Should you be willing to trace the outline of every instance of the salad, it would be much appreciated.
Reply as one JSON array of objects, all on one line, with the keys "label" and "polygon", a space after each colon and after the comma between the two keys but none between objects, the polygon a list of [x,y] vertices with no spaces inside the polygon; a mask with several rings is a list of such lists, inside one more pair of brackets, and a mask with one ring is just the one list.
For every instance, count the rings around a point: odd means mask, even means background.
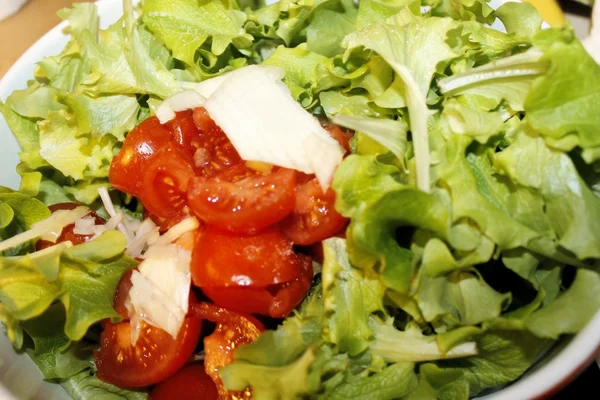
[{"label": "salad", "polygon": [[[123,18],[105,30],[99,29],[95,5],[82,2],[60,12],[72,38],[61,54],[41,60],[28,87],[9,96],[0,109],[21,147],[19,191],[0,186],[0,318],[16,350],[27,352],[46,378],[63,386],[74,399],[438,399],[468,399],[517,380],[562,336],[579,332],[600,307],[600,68],[569,27],[542,29],[542,19],[531,4],[509,2],[494,10],[486,0],[318,0],[284,0],[268,6],[251,1],[144,0],[138,7],[125,0]],[[505,33],[488,27],[501,22]]]}]

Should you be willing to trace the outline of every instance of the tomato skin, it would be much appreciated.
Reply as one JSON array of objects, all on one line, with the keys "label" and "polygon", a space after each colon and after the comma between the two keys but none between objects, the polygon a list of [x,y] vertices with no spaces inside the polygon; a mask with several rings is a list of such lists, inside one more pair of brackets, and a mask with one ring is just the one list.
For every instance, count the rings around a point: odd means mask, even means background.
[{"label": "tomato skin", "polygon": [[200,134],[195,124],[191,110],[176,113],[176,117],[165,124],[169,129],[172,135],[172,138],[189,157],[193,157],[194,153],[200,147]]},{"label": "tomato skin", "polygon": [[[94,235],[83,235],[74,233],[75,224],[69,224],[63,228],[62,232],[54,243],[46,240],[39,240],[36,244],[36,251],[38,251],[55,245],[62,242],[69,241],[74,245],[81,244],[91,239]],[[59,203],[49,206],[48,209],[53,213],[59,210],[72,210],[83,204],[72,202],[67,202],[65,203]],[[95,212],[90,210],[90,212],[86,215],[93,217],[96,225],[102,225],[106,223],[104,219],[96,214]]]},{"label": "tomato skin", "polygon": [[249,286],[260,288],[295,280],[298,276],[300,271],[297,257],[294,253],[292,243],[288,240],[275,228],[270,228],[258,234],[243,236],[224,232],[208,226],[204,231],[197,234],[196,243],[193,250],[191,266],[193,283],[201,288],[210,287]]},{"label": "tomato skin", "polygon": [[217,400],[219,395],[217,388],[211,377],[206,372],[203,363],[193,363],[184,367],[173,376],[158,384],[150,393],[149,400],[170,400],[174,399],[181,400]]},{"label": "tomato skin", "polygon": [[252,316],[238,313],[227,310],[210,303],[198,303],[190,306],[190,313],[217,324],[215,331],[204,339],[205,358],[204,362],[206,371],[216,384],[221,399],[228,399],[234,397],[240,399],[252,399],[251,390],[246,390],[242,392],[229,392],[224,386],[218,371],[222,367],[235,361],[234,350],[240,346],[253,342],[264,330],[264,326]]},{"label": "tomato skin", "polygon": [[335,193],[330,187],[324,194],[316,178],[296,187],[296,198],[294,210],[289,216],[280,223],[281,232],[295,244],[300,245],[308,245],[316,243],[332,236],[344,229],[349,221],[335,210]]},{"label": "tomato skin", "polygon": [[281,168],[267,175],[255,174],[244,178],[234,183],[218,177],[211,179],[200,177],[193,178],[190,182],[187,196],[189,205],[193,213],[209,225],[232,232],[245,233],[255,233],[283,219],[293,210],[295,202],[295,171]]},{"label": "tomato skin", "polygon": [[128,134],[119,153],[113,157],[109,172],[109,179],[112,185],[118,189],[134,196],[138,197],[142,189],[142,180],[145,166],[150,158],[163,146],[173,141],[172,135],[166,127],[160,124],[156,117],[149,117],[141,123]]},{"label": "tomato skin", "polygon": [[302,269],[299,277],[293,281],[271,286],[266,288],[242,287],[225,287],[221,288],[211,287],[207,287],[203,289],[204,293],[213,301],[217,304],[230,310],[239,312],[264,315],[274,318],[283,318],[290,314],[295,307],[304,299],[311,286],[313,273],[311,257],[301,256],[300,260]]},{"label": "tomato skin", "polygon": [[125,302],[128,296],[130,290],[133,285],[131,281],[133,270],[129,270],[122,276],[120,280],[116,290],[115,295],[113,302],[113,307],[118,314],[125,320],[129,320],[128,311],[125,305]]},{"label": "tomato skin", "polygon": [[140,336],[135,346],[131,345],[131,328],[129,322],[122,322],[115,324],[106,324],[100,338],[101,349],[94,352],[95,363],[98,370],[97,374],[98,378],[106,382],[122,387],[137,388],[155,384],[171,376],[181,368],[192,356],[201,333],[201,319],[196,316],[187,316],[184,321],[177,338],[173,339],[167,332],[149,325],[143,322]]},{"label": "tomato skin", "polygon": [[178,146],[172,143],[168,143],[154,154],[145,167],[144,173],[142,181],[143,187],[139,196],[140,199],[145,208],[152,214],[160,218],[172,218],[179,214],[186,205],[185,195],[187,191],[189,180],[195,176],[194,170],[189,158],[185,154]]}]

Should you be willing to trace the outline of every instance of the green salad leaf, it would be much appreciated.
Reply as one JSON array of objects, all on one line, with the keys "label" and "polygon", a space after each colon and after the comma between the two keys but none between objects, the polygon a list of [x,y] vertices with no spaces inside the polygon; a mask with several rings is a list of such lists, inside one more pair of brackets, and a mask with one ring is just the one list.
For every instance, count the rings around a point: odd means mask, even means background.
[{"label": "green salad leaf", "polygon": [[[81,340],[90,326],[106,318],[118,319],[119,317],[112,305],[117,284],[124,273],[135,266],[137,262],[123,255],[126,243],[125,237],[118,231],[107,231],[93,241],[69,248],[65,246],[56,246],[53,251],[40,256],[28,255],[17,258],[0,258],[0,300],[20,320],[26,320],[42,315],[55,300],[59,300],[64,306],[66,313],[64,328],[65,334],[72,340]],[[104,250],[111,248],[110,253]]]}]

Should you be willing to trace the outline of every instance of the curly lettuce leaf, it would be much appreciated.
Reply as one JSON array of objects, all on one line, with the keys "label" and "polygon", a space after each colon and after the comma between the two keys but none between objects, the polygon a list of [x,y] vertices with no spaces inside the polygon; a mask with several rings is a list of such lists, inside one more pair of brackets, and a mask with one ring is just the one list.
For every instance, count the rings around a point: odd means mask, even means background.
[{"label": "curly lettuce leaf", "polygon": [[475,325],[500,316],[503,310],[512,302],[510,293],[501,294],[492,289],[478,274],[469,272],[458,272],[453,274],[434,278],[421,275],[418,290],[416,297],[418,305],[426,321],[436,323],[443,321],[446,326],[458,325]]},{"label": "curly lettuce leaf", "polygon": [[113,308],[113,299],[115,290],[122,275],[138,263],[123,254],[126,244],[124,236],[116,231],[107,231],[95,240],[69,248],[65,246],[56,246],[52,252],[41,255],[29,255],[17,258],[0,258],[0,299],[18,320],[27,320],[40,316],[58,299],[63,305],[66,311],[64,330],[66,336],[72,340],[80,340],[85,334],[90,326],[106,318],[116,319],[120,317]]},{"label": "curly lettuce leaf", "polygon": [[92,347],[84,342],[71,342],[64,332],[65,316],[64,307],[60,304],[54,304],[40,316],[23,322],[23,329],[32,340],[34,346],[26,351],[43,374],[45,379],[61,379],[68,378],[84,370],[88,369],[93,365],[92,358]]},{"label": "curly lettuce leaf", "polygon": [[549,224],[558,237],[558,242],[561,246],[575,254],[580,259],[600,257],[600,227],[596,222],[600,216],[600,199],[590,189],[580,176],[575,166],[569,156],[561,152],[549,148],[541,137],[535,138],[521,132],[514,142],[502,152],[495,156],[495,164],[515,182],[524,186],[538,191],[545,201],[545,213]]},{"label": "curly lettuce leaf", "polygon": [[572,38],[570,42],[555,40],[543,48],[544,54],[540,60],[550,65],[548,71],[533,82],[531,90],[525,101],[526,118],[530,126],[546,138],[551,139],[550,143],[564,139],[568,136],[575,136],[575,143],[584,148],[600,147],[600,136],[597,129],[600,124],[600,116],[595,107],[600,101],[600,67],[586,51],[578,40]]},{"label": "curly lettuce leaf", "polygon": [[360,68],[355,71],[347,71],[341,67],[337,67],[332,59],[308,50],[306,43],[293,48],[287,48],[283,46],[278,47],[262,64],[276,66],[281,68],[286,72],[283,80],[290,90],[294,98],[302,104],[305,108],[309,108],[315,105],[315,97],[322,91],[346,85],[350,79],[360,75],[363,71]]},{"label": "curly lettuce leaf", "polygon": [[427,121],[429,111],[426,104],[426,98],[434,72],[443,70],[443,64],[458,56],[448,45],[445,40],[446,33],[457,25],[450,18],[426,18],[414,16],[409,9],[405,9],[384,23],[368,26],[350,34],[344,39],[344,45],[347,49],[346,59],[354,48],[362,47],[375,51],[390,65],[404,85],[404,96],[408,108],[414,147],[417,176],[417,187],[427,193],[430,189],[430,157]]},{"label": "curly lettuce leaf", "polygon": [[[42,220],[50,216],[50,213],[46,206],[40,201],[22,193],[16,192],[10,189],[0,186],[0,240],[4,240],[31,228],[33,224]],[[30,242],[7,250],[0,253],[4,256],[12,256],[25,253],[32,250]]]},{"label": "curly lettuce leaf", "polygon": [[521,3],[513,2],[507,2],[498,8],[495,13],[497,17],[503,24],[508,34],[518,36],[532,37],[542,29],[543,20],[536,8],[532,4],[525,2]]},{"label": "curly lettuce leaf", "polygon": [[235,2],[217,1],[200,2],[193,0],[149,0],[144,2],[142,18],[150,30],[172,50],[174,57],[184,62],[189,66],[194,66],[197,49],[210,39],[211,43],[210,51],[217,56],[221,55],[231,43],[239,49],[247,49],[253,41],[253,36],[243,32],[242,28],[246,18],[246,14],[236,8]]},{"label": "curly lettuce leaf", "polygon": [[380,280],[352,267],[348,258],[345,240],[337,238],[331,238],[323,241],[324,262],[322,274],[322,283],[324,310],[328,323],[325,333],[327,342],[337,345],[340,351],[354,356],[366,349],[373,334],[368,322],[369,316],[375,312],[384,310],[382,300],[385,289]]},{"label": "curly lettuce leaf", "polygon": [[516,331],[491,331],[476,338],[479,354],[476,356],[453,360],[440,361],[435,364],[443,371],[454,373],[461,376],[460,380],[464,380],[469,385],[469,395],[474,396],[486,389],[509,383],[517,379],[535,363],[543,351],[551,345],[552,341],[545,339],[540,339],[529,333]]},{"label": "curly lettuce leaf", "polygon": [[412,363],[473,356],[478,353],[475,343],[463,343],[447,352],[442,352],[436,341],[437,339],[435,335],[424,336],[418,327],[409,328],[402,331],[394,327],[392,320],[382,322],[374,318],[369,321],[374,333],[374,338],[370,346],[370,351],[372,355],[380,357],[387,362],[394,363],[404,363],[408,362]]},{"label": "curly lettuce leaf", "polygon": [[[534,312],[524,320],[526,328],[538,337],[555,339],[564,334],[573,334],[579,332],[591,319],[600,307],[600,298],[598,294],[600,290],[600,274],[594,271],[583,269],[578,269],[575,279],[570,287],[555,299],[551,301],[544,307]],[[577,309],[577,313],[572,311]]]},{"label": "curly lettuce leaf", "polygon": [[149,397],[147,392],[139,390],[127,389],[118,387],[105,382],[99,379],[96,375],[87,371],[83,371],[66,379],[59,380],[60,384],[73,399],[86,399],[90,398],[102,400],[145,400]]},{"label": "curly lettuce leaf", "polygon": [[495,18],[494,9],[488,4],[488,0],[465,0],[458,2],[458,3],[452,0],[434,0],[429,2],[432,3],[431,15],[438,16],[450,17],[456,20],[471,21],[476,21],[481,23],[490,24],[494,22]]}]

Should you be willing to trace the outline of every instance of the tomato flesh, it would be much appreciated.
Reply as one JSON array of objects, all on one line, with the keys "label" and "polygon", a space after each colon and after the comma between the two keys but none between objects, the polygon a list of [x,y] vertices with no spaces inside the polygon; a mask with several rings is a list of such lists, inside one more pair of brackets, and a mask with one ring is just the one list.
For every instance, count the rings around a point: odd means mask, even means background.
[{"label": "tomato flesh", "polygon": [[[36,250],[38,251],[69,240],[73,245],[81,244],[91,239],[94,236],[90,234],[77,234],[74,232],[75,224],[69,224],[63,228],[61,233],[55,242],[40,240],[36,243]],[[60,203],[49,206],[48,209],[53,213],[59,210],[72,210],[82,205],[74,202],[67,202],[65,203]],[[106,223],[104,219],[96,214],[94,211],[90,211],[87,215],[93,217],[96,225],[102,225]]]},{"label": "tomato flesh", "polygon": [[161,125],[156,117],[150,117],[145,120],[128,134],[119,153],[113,157],[109,172],[109,179],[112,185],[118,189],[134,196],[139,197],[142,187],[142,178],[144,174],[144,168],[150,158],[162,147],[173,140],[170,132],[165,126]]},{"label": "tomato flesh", "polygon": [[349,221],[335,210],[335,193],[330,187],[324,194],[316,178],[296,187],[296,198],[293,212],[285,219],[280,224],[280,228],[283,234],[295,244],[300,245],[308,245],[313,244],[333,236],[344,228]]},{"label": "tomato flesh", "polygon": [[217,323],[215,331],[204,339],[205,358],[204,363],[206,372],[213,380],[217,386],[220,398],[252,399],[251,390],[246,390],[242,392],[230,392],[225,388],[218,372],[220,368],[234,361],[234,350],[243,345],[251,343],[260,335],[264,328],[256,319],[250,316],[229,311],[210,303],[191,304],[190,312],[202,318]]},{"label": "tomato flesh", "polygon": [[188,156],[192,157],[197,149],[201,146],[200,139],[200,135],[193,118],[192,110],[185,111],[176,113],[176,117],[164,125],[168,126],[173,139]]},{"label": "tomato flesh", "polygon": [[186,205],[185,199],[189,180],[195,176],[194,170],[191,164],[185,155],[176,145],[169,143],[163,147],[150,159],[145,168],[143,180],[143,188],[139,196],[144,206],[151,213],[159,217],[166,218],[172,218],[178,214]]},{"label": "tomato flesh", "polygon": [[181,400],[217,400],[219,395],[217,387],[210,376],[206,372],[204,365],[201,363],[193,363],[184,367],[173,376],[158,384],[150,393],[149,400],[170,400],[174,399]]},{"label": "tomato flesh", "polygon": [[188,190],[188,203],[193,213],[209,225],[232,232],[247,233],[255,233],[285,218],[294,208],[295,171],[287,169],[280,169],[267,175],[257,174],[248,176],[234,182],[218,177],[211,179],[200,177],[192,178]]},{"label": "tomato flesh", "polygon": [[292,281],[270,286],[265,288],[245,287],[207,287],[203,288],[204,293],[213,301],[217,304],[230,310],[239,312],[265,315],[275,318],[284,318],[292,312],[305,297],[311,286],[313,274],[312,263],[311,257],[303,256],[299,256],[301,267],[300,276]]},{"label": "tomato flesh", "polygon": [[189,360],[193,353],[201,334],[201,318],[194,316],[185,318],[176,340],[163,330],[149,325],[143,322],[141,332],[135,346],[131,342],[131,327],[129,322],[123,322],[115,324],[106,324],[102,333],[100,341],[101,347],[94,355],[98,378],[106,382],[122,387],[143,387],[155,384],[171,376],[177,371]]},{"label": "tomato flesh", "polygon": [[235,148],[223,131],[214,122],[207,113],[204,108],[196,108],[193,112],[193,118],[200,134],[198,141],[198,149],[194,155],[194,163],[199,174],[206,177],[213,177],[228,168],[243,162]]},{"label": "tomato flesh", "polygon": [[265,287],[294,280],[298,277],[300,269],[298,260],[293,250],[292,243],[288,240],[275,228],[270,228],[258,234],[242,236],[221,231],[208,226],[205,231],[198,233],[192,257],[191,267],[193,283],[201,288],[210,287],[244,286]]},{"label": "tomato flesh", "polygon": [[350,150],[350,140],[353,134],[351,132],[344,130],[339,126],[334,124],[332,124],[328,123],[322,123],[322,125],[332,138],[336,140],[340,145],[340,146],[344,148],[347,154]]},{"label": "tomato flesh", "polygon": [[116,312],[125,320],[129,320],[128,311],[125,305],[126,300],[128,296],[130,290],[133,285],[131,281],[133,270],[129,270],[122,276],[120,280],[116,290],[115,295],[113,302],[113,306]]}]

